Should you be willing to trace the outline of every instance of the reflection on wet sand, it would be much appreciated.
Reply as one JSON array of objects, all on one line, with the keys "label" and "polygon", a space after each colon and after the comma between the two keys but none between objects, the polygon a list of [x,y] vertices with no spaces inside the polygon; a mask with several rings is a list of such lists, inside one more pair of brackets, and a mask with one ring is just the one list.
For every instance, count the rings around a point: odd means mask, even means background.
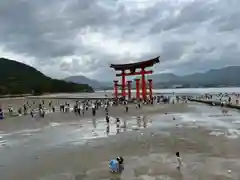
[{"label": "reflection on wet sand", "polygon": [[97,126],[96,118],[92,118],[93,128],[95,129]]},{"label": "reflection on wet sand", "polygon": [[[239,152],[240,148],[239,138],[240,132],[239,113],[235,111],[228,111],[228,116],[223,115],[220,108],[203,106],[196,104],[190,104],[191,112],[182,111],[182,112],[167,111],[168,113],[151,114],[143,113],[145,111],[131,115],[131,106],[128,111],[130,115],[122,117],[118,115],[109,114],[109,124],[106,120],[105,116],[86,117],[72,121],[50,121],[46,126],[33,129],[27,129],[11,132],[1,132],[0,163],[4,166],[0,166],[1,178],[7,177],[13,180],[23,180],[31,178],[35,180],[96,180],[149,180],[153,179],[178,180],[196,180],[200,179],[209,180],[226,180],[230,179],[239,180],[240,158]],[[119,155],[124,156],[125,162],[125,169],[122,174],[118,175],[110,173],[108,167],[108,160]],[[184,165],[179,172],[176,170],[177,164],[175,153],[179,150]]]}]

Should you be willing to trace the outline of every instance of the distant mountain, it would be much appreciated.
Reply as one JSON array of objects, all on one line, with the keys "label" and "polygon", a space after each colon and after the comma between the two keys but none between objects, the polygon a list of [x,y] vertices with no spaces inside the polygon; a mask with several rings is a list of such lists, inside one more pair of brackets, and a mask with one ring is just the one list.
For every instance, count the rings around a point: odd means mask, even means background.
[{"label": "distant mountain", "polygon": [[71,76],[64,79],[63,80],[67,82],[71,82],[79,84],[87,84],[92,87],[96,89],[100,89],[106,87],[107,85],[107,83],[100,82],[96,80],[90,79],[84,76],[80,76],[82,75],[78,76]]},{"label": "distant mountain", "polygon": [[83,84],[79,84],[71,83],[60,80],[53,79],[44,75],[44,74],[34,68],[22,63],[15,61],[3,58],[0,58],[0,93],[1,95],[8,94],[30,94],[33,92],[36,94],[46,93],[69,92],[91,92],[94,90],[89,85]]},{"label": "distant mountain", "polygon": [[[240,75],[240,66],[230,66],[220,69],[213,69],[206,72],[200,73],[196,73],[188,75],[182,76],[178,76],[172,73],[164,73],[149,75],[148,78],[153,78],[154,88],[161,88],[184,87],[207,87],[236,86],[240,86],[240,78],[237,77]],[[113,83],[111,82],[100,82],[95,80],[89,79],[83,76],[73,76],[65,79],[65,81],[70,82],[89,84],[91,86],[96,89],[112,89],[113,87]],[[135,88],[135,84],[133,81],[132,87]]]},{"label": "distant mountain", "polygon": [[194,83],[195,82],[208,84],[210,83],[229,84],[240,84],[240,80],[238,77],[240,74],[240,66],[230,66],[220,69],[213,69],[208,71],[204,73],[197,73],[181,77],[182,78],[179,78],[180,82],[181,80]]},{"label": "distant mountain", "polygon": [[164,76],[166,77],[166,75],[160,74],[155,76],[155,85],[156,87],[163,86],[182,85],[188,87],[209,87],[230,86],[240,86],[240,79],[238,78],[240,74],[240,66],[230,66],[225,68],[217,69],[213,69],[203,73],[196,73],[184,76],[168,75],[166,79],[164,80],[160,80],[165,77]]},{"label": "distant mountain", "polygon": [[154,79],[153,80],[153,82],[159,82],[157,83],[163,82],[167,82],[175,80],[177,77],[178,79],[178,76],[174,74],[170,73],[164,73],[160,74],[154,74],[147,77]]}]

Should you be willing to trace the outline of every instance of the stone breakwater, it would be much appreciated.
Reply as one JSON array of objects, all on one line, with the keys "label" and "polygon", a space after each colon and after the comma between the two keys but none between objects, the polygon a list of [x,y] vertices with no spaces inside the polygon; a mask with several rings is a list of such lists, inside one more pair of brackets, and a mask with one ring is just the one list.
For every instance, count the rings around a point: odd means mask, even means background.
[{"label": "stone breakwater", "polygon": [[[213,100],[207,100],[206,98],[206,100],[191,98],[190,98],[187,100],[194,102],[202,103],[212,106],[221,106],[222,104],[222,102],[221,101]],[[240,104],[225,103],[224,106],[225,107],[235,109],[240,110]]]}]

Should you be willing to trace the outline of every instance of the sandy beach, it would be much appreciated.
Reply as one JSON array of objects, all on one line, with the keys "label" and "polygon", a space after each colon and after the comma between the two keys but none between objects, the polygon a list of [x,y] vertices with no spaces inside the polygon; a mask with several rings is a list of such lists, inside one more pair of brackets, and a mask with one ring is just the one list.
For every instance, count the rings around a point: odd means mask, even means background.
[{"label": "sandy beach", "polygon": [[[49,112],[44,119],[40,118],[32,118],[28,115],[19,117],[13,117],[0,121],[1,140],[0,153],[0,177],[4,180],[23,180],[27,179],[38,180],[150,180],[183,180],[197,180],[201,179],[208,180],[228,180],[232,179],[236,180],[240,179],[240,175],[239,171],[240,167],[239,155],[240,145],[239,140],[240,130],[239,112],[234,110],[229,110],[228,114],[224,116],[221,111],[221,108],[208,106],[191,102],[187,103],[143,105],[141,109],[136,109],[135,105],[129,105],[129,112],[125,113],[124,106],[111,107],[109,110],[110,120],[110,131],[108,135],[106,131],[105,113],[102,107],[93,119],[90,111],[86,113],[84,117],[76,116],[73,112],[67,113],[57,112],[53,113]],[[108,168],[109,160],[119,155],[123,156],[125,160],[125,169],[121,175],[111,174]],[[122,129],[117,133],[115,121],[115,117],[120,117],[121,123],[127,121],[127,127]],[[183,162],[183,166],[179,172],[176,168],[176,158],[175,153],[179,151]],[[17,107],[25,100],[22,99],[18,100],[5,100],[5,104],[11,104]],[[146,128],[143,127],[143,122],[139,124],[137,120],[137,116],[142,116],[146,115]],[[55,100],[52,103],[58,105],[65,101],[71,102],[67,99]]]}]

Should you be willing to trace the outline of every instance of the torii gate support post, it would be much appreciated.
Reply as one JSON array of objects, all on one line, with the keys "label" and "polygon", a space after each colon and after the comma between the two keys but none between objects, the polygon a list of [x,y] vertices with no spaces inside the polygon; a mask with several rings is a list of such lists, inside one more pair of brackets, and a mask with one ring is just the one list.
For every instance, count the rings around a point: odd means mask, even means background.
[{"label": "torii gate support post", "polygon": [[145,68],[143,67],[142,66],[141,70],[140,74],[141,72],[141,77],[142,83],[141,81],[142,93],[142,99],[145,100],[146,100],[146,87],[145,72]]},{"label": "torii gate support post", "polygon": [[122,74],[122,97],[125,97],[126,95],[125,89],[126,87],[126,77],[124,69],[121,74]]},{"label": "torii gate support post", "polygon": [[114,96],[117,100],[118,96],[118,80],[114,80]]},{"label": "torii gate support post", "polygon": [[139,100],[140,98],[140,79],[135,79],[136,83],[136,99]]},{"label": "torii gate support post", "polygon": [[128,100],[132,99],[131,98],[131,85],[132,81],[127,81],[128,85]]},{"label": "torii gate support post", "polygon": [[151,101],[153,98],[152,90],[153,86],[152,83],[152,79],[148,79],[149,89],[149,97]]}]

